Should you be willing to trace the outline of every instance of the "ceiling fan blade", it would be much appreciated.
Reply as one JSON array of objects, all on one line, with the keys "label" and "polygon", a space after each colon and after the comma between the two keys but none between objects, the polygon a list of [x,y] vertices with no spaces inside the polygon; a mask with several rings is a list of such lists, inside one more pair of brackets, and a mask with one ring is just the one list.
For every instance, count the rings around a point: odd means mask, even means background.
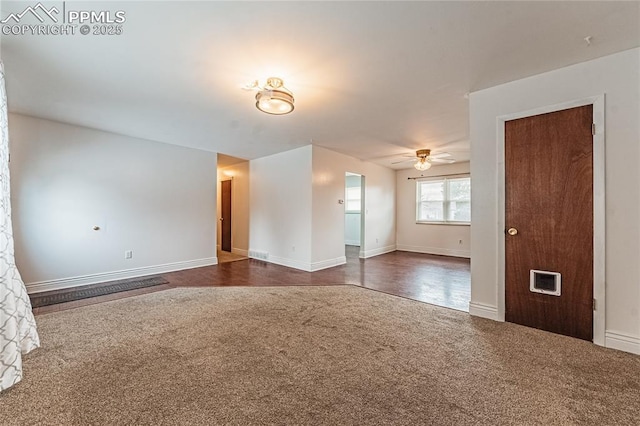
[{"label": "ceiling fan blade", "polygon": [[450,164],[455,162],[455,160],[453,159],[438,159],[440,158],[433,159],[433,158],[429,161],[433,163],[444,164]]},{"label": "ceiling fan blade", "polygon": [[412,161],[418,160],[414,157],[413,158],[405,159],[407,160],[402,160],[390,163],[392,164],[396,164]]},{"label": "ceiling fan blade", "polygon": [[430,155],[431,159],[437,159],[451,157],[451,154],[446,152],[442,152],[438,153]]},{"label": "ceiling fan blade", "polygon": [[371,161],[388,159],[392,159],[400,157],[412,158],[416,158],[415,154],[411,154],[407,153],[403,154],[401,153],[397,153],[399,154],[392,154],[388,155],[380,156],[366,158],[362,159],[366,161]]}]

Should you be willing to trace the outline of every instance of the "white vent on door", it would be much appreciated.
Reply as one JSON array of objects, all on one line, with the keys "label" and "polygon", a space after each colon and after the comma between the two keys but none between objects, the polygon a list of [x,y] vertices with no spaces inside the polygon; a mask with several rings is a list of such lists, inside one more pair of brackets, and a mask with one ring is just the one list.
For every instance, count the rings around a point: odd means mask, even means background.
[{"label": "white vent on door", "polygon": [[538,270],[530,270],[530,291],[533,292],[557,296],[561,296],[561,274],[557,272],[544,271]]}]

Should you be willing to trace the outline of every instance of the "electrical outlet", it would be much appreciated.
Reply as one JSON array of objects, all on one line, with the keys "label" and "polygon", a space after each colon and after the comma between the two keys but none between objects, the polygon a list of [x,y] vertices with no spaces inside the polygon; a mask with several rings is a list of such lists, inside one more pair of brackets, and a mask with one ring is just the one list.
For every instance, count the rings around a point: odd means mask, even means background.
[{"label": "electrical outlet", "polygon": [[126,251],[125,252],[125,259],[131,259],[133,255],[133,251],[132,250],[128,250]]},{"label": "electrical outlet", "polygon": [[459,241],[459,244],[462,244],[463,242],[463,241],[461,238]]}]

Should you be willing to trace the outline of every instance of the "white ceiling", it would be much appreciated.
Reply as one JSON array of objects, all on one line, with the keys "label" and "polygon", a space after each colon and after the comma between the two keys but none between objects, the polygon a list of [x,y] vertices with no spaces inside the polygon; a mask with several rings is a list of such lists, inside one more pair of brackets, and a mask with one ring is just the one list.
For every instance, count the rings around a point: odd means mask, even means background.
[{"label": "white ceiling", "polygon": [[[390,164],[418,148],[449,152],[459,161],[469,160],[468,101],[464,94],[513,80],[640,46],[640,2],[265,2],[164,2],[66,2],[66,9],[126,11],[122,36],[2,36],[2,55],[6,70],[10,111],[22,113],[158,141],[214,151],[249,160],[311,143],[393,168],[411,167],[411,163]],[[281,77],[296,97],[296,110],[288,116],[269,116],[255,109],[254,93],[240,90],[245,83],[271,76]],[[2,1],[2,16],[23,10],[28,3]],[[44,2],[48,7],[62,2]],[[590,46],[583,38],[592,36]]]}]

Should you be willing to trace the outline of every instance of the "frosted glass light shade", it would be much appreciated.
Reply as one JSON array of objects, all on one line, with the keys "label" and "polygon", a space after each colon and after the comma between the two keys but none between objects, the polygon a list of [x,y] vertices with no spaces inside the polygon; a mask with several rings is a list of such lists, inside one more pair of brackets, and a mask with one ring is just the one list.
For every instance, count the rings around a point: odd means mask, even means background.
[{"label": "frosted glass light shade", "polygon": [[417,170],[422,171],[428,170],[431,166],[431,163],[426,160],[425,158],[422,158],[414,164],[414,166]]},{"label": "frosted glass light shade", "polygon": [[282,115],[290,113],[294,110],[294,99],[292,95],[280,90],[262,90],[256,94],[256,106],[259,110],[268,114],[277,115]]}]

